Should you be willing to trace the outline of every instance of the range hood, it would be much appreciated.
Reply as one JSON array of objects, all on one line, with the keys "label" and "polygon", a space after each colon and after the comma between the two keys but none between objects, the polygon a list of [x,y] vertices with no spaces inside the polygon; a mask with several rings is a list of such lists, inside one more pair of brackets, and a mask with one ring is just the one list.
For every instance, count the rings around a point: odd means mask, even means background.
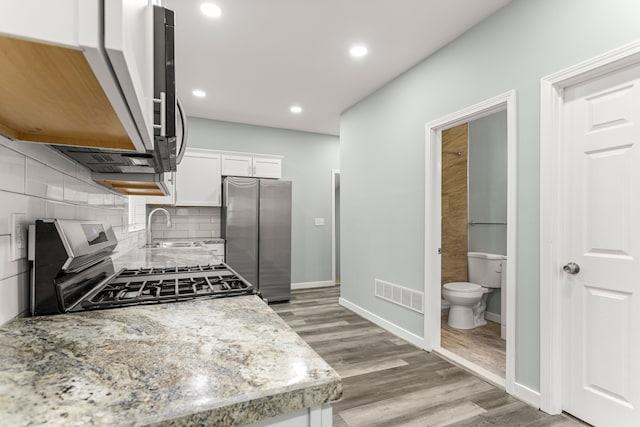
[{"label": "range hood", "polygon": [[105,150],[97,150],[90,148],[58,146],[53,147],[59,151],[92,171],[92,179],[102,185],[126,195],[161,196],[170,195],[168,182],[171,169],[167,170],[163,164],[163,159],[158,154],[129,152]]}]

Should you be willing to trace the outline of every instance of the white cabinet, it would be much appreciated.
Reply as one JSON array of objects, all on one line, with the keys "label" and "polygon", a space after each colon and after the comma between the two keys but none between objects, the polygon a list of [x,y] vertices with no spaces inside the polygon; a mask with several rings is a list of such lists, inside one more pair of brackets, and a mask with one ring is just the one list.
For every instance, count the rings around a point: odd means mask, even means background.
[{"label": "white cabinet", "polygon": [[166,196],[146,196],[146,205],[175,205],[176,200],[175,183],[175,172],[173,172],[169,174],[168,178],[165,183],[166,186],[170,194]]},{"label": "white cabinet", "polygon": [[83,146],[144,151],[153,147],[152,129],[153,109],[153,6],[151,0],[59,0],[54,2],[38,0],[0,1],[0,49],[3,53],[3,59],[0,63],[0,74],[5,84],[0,89],[0,99],[12,108],[0,113],[0,128],[15,140]]},{"label": "white cabinet", "polygon": [[282,158],[279,156],[259,156],[232,154],[222,154],[222,176],[238,176],[247,177],[270,178],[280,179],[282,175]]},{"label": "white cabinet", "polygon": [[244,155],[233,155],[224,154],[222,157],[222,175],[229,176],[237,176],[248,177],[253,176],[252,170],[253,166],[252,161],[252,157]]},{"label": "white cabinet", "polygon": [[257,177],[266,178],[271,178],[280,179],[282,175],[282,162],[281,158],[269,157],[253,157],[253,176]]},{"label": "white cabinet", "polygon": [[221,174],[220,155],[209,150],[191,149],[187,149],[183,158],[177,169],[175,182],[176,206],[221,206]]},{"label": "white cabinet", "polygon": [[153,146],[153,123],[154,57],[153,4],[152,0],[111,0],[104,2],[104,42],[106,51],[114,70],[134,120],[146,146]]}]

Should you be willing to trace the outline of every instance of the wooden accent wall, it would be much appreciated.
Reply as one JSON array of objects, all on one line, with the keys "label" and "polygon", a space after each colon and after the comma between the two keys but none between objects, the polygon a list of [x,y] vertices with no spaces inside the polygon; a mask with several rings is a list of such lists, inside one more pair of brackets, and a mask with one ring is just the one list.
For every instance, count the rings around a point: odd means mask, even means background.
[{"label": "wooden accent wall", "polygon": [[442,284],[459,281],[467,281],[468,220],[468,125],[466,123],[442,132],[442,211],[441,274]]}]

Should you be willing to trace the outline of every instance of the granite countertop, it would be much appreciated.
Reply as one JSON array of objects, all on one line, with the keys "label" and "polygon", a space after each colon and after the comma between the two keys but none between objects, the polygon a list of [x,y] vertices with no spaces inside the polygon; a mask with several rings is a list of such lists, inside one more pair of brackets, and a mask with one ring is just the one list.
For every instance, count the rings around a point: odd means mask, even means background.
[{"label": "granite countertop", "polygon": [[223,425],[245,424],[338,399],[343,392],[340,376],[319,356],[272,310],[256,296],[236,297],[94,311],[17,320],[0,327],[0,419],[4,425],[141,425],[158,423],[164,425]]}]

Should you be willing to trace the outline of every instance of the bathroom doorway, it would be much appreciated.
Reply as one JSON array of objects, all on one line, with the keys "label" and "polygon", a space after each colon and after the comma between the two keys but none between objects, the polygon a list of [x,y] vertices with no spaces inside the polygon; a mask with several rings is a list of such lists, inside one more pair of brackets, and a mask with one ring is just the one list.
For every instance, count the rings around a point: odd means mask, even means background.
[{"label": "bathroom doorway", "polygon": [[[511,91],[427,124],[426,174],[425,299],[425,347],[503,387],[510,393],[514,394],[515,352],[515,185],[516,171],[515,92]],[[461,285],[460,290],[466,297],[470,287],[476,301],[465,310],[462,323],[455,321],[450,326],[448,314],[443,306],[443,285],[454,282],[474,282],[469,278],[470,266],[487,266],[492,275],[485,284]],[[454,305],[458,314],[462,305],[456,299]],[[478,269],[471,268],[474,279]],[[461,319],[456,315],[452,315],[452,320]],[[450,287],[458,291],[458,285]]]},{"label": "bathroom doorway", "polygon": [[[501,296],[502,257],[506,257],[507,173],[507,118],[506,109],[480,118],[442,130],[441,225],[441,280],[442,290],[441,347],[476,364],[503,379],[506,371],[506,344],[501,312],[502,305]],[[457,307],[454,314],[450,304],[458,305],[459,299],[466,307]],[[485,269],[489,269],[492,276],[479,278],[478,275],[487,276]],[[449,293],[449,288],[455,286],[456,290]],[[493,280],[490,287],[487,282]]]}]

